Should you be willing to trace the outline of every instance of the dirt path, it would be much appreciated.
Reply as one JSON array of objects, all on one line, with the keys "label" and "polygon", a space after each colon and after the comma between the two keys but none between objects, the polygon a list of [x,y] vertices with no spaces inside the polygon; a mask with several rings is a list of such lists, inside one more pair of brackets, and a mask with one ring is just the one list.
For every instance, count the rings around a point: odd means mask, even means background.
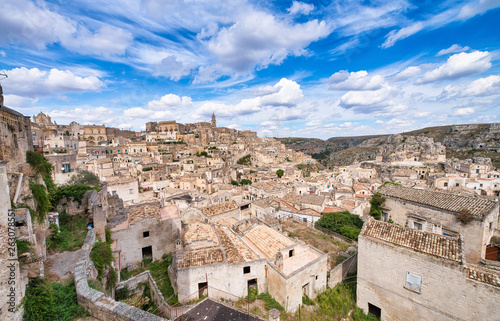
[{"label": "dirt path", "polygon": [[80,250],[75,251],[68,251],[60,253],[55,253],[47,257],[45,264],[46,273],[51,281],[57,281],[71,278],[73,274],[74,269],[76,262],[80,256]]}]

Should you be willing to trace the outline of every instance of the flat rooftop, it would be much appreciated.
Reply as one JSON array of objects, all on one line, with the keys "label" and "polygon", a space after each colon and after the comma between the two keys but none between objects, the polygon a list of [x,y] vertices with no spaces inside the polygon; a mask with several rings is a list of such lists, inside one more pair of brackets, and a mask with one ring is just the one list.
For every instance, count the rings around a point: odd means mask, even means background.
[{"label": "flat rooftop", "polygon": [[305,266],[319,258],[321,255],[320,253],[306,246],[304,247],[305,251],[297,254],[291,257],[284,258],[283,263],[283,268],[282,272],[286,275],[289,275]]},{"label": "flat rooftop", "polygon": [[256,253],[263,253],[265,256],[265,258],[274,258],[280,249],[290,246],[296,243],[290,239],[279,232],[267,226],[263,225],[258,225],[248,232],[243,239],[251,242],[247,242],[250,246],[254,245],[257,249]]}]

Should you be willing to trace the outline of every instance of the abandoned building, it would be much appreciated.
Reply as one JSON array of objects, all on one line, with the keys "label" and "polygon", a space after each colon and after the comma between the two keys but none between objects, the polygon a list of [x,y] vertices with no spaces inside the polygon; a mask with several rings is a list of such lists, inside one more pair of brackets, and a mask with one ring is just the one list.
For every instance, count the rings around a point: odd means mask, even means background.
[{"label": "abandoned building", "polygon": [[451,237],[462,236],[464,240],[464,255],[469,263],[479,263],[486,255],[486,250],[497,227],[499,214],[499,206],[498,202],[475,197],[470,197],[447,193],[416,189],[388,184],[379,191],[385,198],[383,221],[387,221],[390,217],[396,224],[405,225],[419,230],[431,232]]},{"label": "abandoned building", "polygon": [[213,298],[221,298],[232,300],[248,295],[249,288],[254,287],[259,293],[268,292],[288,311],[295,311],[302,303],[303,294],[315,299],[317,293],[326,288],[327,266],[327,255],[312,247],[296,241],[265,225],[255,225],[240,234],[228,227],[197,222],[184,227],[177,242],[175,258],[169,269],[169,273],[180,302],[188,302],[203,295]]},{"label": "abandoned building", "polygon": [[119,215],[110,218],[108,225],[112,233],[112,249],[114,254],[116,267],[120,270],[126,267],[132,269],[138,265],[145,259],[160,260],[162,255],[175,251],[174,247],[175,241],[178,237],[178,231],[180,228],[180,220],[178,210],[176,205],[161,207],[159,202],[154,202],[128,207],[126,215]]},{"label": "abandoned building", "polygon": [[488,269],[485,265],[470,264],[465,257],[465,249],[461,237],[455,236],[451,237],[379,221],[370,218],[365,224],[359,237],[357,287],[357,306],[385,320],[497,320],[500,313],[498,298],[500,294],[500,274],[498,270]]}]

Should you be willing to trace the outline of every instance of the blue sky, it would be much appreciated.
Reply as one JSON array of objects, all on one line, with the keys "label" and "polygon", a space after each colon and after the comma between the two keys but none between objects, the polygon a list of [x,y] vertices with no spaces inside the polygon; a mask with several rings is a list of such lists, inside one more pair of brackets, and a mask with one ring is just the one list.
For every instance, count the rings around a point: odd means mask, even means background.
[{"label": "blue sky", "polygon": [[175,120],[184,123],[208,120],[214,111],[220,126],[255,130],[262,136],[294,136],[323,138],[400,132],[424,127],[448,124],[498,122],[500,90],[500,0],[452,1],[296,1],[192,0],[58,1],[3,0],[0,16],[0,66],[9,76],[2,81],[6,105],[29,116],[44,111],[60,124],[67,124],[73,120],[83,124],[104,124],[115,127],[141,130],[148,121]]}]

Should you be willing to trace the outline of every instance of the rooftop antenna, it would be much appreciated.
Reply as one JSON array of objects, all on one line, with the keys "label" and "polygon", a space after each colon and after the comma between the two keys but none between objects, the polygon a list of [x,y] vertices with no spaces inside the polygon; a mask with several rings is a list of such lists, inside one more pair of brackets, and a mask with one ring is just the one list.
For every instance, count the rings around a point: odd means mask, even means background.
[{"label": "rooftop antenna", "polygon": [[[3,88],[2,90],[1,83],[0,84],[0,106],[4,105]],[[0,67],[0,80],[4,79],[8,77],[5,71],[6,70],[1,69],[1,65]]]},{"label": "rooftop antenna", "polygon": [[8,78],[8,77],[5,70],[1,68],[1,65],[0,67],[0,80],[7,78]]}]

